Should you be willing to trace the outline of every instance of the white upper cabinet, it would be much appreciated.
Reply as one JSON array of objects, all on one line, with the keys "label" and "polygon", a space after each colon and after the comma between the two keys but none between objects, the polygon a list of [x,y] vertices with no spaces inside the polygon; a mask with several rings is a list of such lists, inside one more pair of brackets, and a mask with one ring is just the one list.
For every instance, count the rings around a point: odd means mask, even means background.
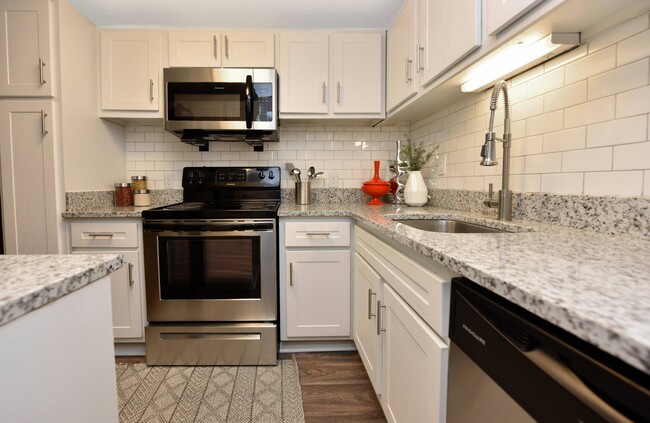
[{"label": "white upper cabinet", "polygon": [[279,67],[280,89],[280,109],[281,117],[288,118],[382,118],[384,114],[383,89],[384,84],[383,71],[384,56],[383,51],[383,34],[379,32],[336,32],[332,33],[304,31],[282,33],[280,37],[280,62]]},{"label": "white upper cabinet", "polygon": [[293,32],[289,33],[282,33],[280,37],[280,68],[279,72],[280,86],[280,105],[279,109],[281,113],[315,113],[326,114],[328,110],[328,97],[327,92],[329,77],[328,65],[329,61],[329,38],[327,33],[309,32]]},{"label": "white upper cabinet", "polygon": [[453,1],[439,0],[420,0],[419,7],[419,36],[417,64],[417,71],[421,72],[420,85],[424,86],[481,45],[481,0],[457,0]]},{"label": "white upper cabinet", "polygon": [[274,35],[272,32],[231,32],[223,34],[223,42],[222,61],[223,67],[242,68],[256,67],[265,68],[273,68],[275,64]]},{"label": "white upper cabinet", "polygon": [[416,34],[417,28],[416,11],[416,0],[407,0],[389,28],[387,34],[387,57],[386,61],[387,73],[387,79],[386,104],[389,111],[417,93],[417,83],[413,81],[416,70],[414,62],[416,55]]},{"label": "white upper cabinet", "polygon": [[150,31],[102,31],[100,35],[101,43],[101,104],[103,110],[122,110],[159,111],[159,76],[161,71],[159,61],[159,47],[158,32]]},{"label": "white upper cabinet", "polygon": [[49,0],[3,0],[0,4],[0,11],[2,15],[0,22],[0,96],[38,96],[45,97],[52,96],[52,66],[50,54]]},{"label": "white upper cabinet", "polygon": [[487,0],[486,5],[486,22],[488,35],[495,35],[538,4],[544,0]]},{"label": "white upper cabinet", "polygon": [[221,34],[218,32],[202,31],[180,31],[169,33],[169,67],[221,67]]},{"label": "white upper cabinet", "polygon": [[380,113],[382,108],[381,73],[382,66],[381,41],[381,33],[335,33],[332,37],[332,67],[333,113]]}]

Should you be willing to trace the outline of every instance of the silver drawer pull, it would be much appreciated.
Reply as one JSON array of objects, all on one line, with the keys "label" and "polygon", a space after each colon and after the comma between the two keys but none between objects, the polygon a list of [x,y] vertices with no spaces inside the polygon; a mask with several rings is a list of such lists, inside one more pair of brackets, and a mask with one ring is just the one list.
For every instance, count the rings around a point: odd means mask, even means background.
[{"label": "silver drawer pull", "polygon": [[371,318],[376,316],[376,313],[373,314],[372,311],[372,302],[373,304],[372,297],[377,295],[371,290],[373,289],[368,289],[368,320],[371,320]]},{"label": "silver drawer pull", "polygon": [[225,39],[225,55],[226,59],[229,59],[229,46],[228,37],[226,34]]},{"label": "silver drawer pull", "polygon": [[49,115],[45,112],[45,111],[41,109],[41,123],[42,135],[44,136],[48,134],[50,132],[46,130],[45,118]]},{"label": "silver drawer pull", "polygon": [[132,263],[128,263],[128,273],[129,285],[131,288],[134,284],[133,275],[133,265]]},{"label": "silver drawer pull", "polygon": [[215,34],[213,37],[213,55],[216,59],[218,57],[218,53],[217,46],[218,42],[217,41],[217,37]]},{"label": "silver drawer pull", "polygon": [[293,271],[292,267],[293,263],[290,263],[289,266],[289,285],[292,286],[293,286],[293,276],[292,278]]},{"label": "silver drawer pull", "polygon": [[381,314],[381,309],[387,307],[381,305],[381,301],[377,301],[377,314],[376,312],[377,318],[377,327],[376,325],[377,331],[377,335],[381,335],[381,332],[385,332],[386,330],[385,328],[381,329],[381,319],[382,321]]},{"label": "silver drawer pull", "polygon": [[154,88],[154,83],[153,79],[150,79],[150,86],[149,84],[150,92],[150,101],[153,102],[154,100],[154,93],[153,86]]},{"label": "silver drawer pull", "polygon": [[44,78],[44,68],[46,65],[42,58],[39,58],[39,65],[40,81],[41,86],[47,82]]},{"label": "silver drawer pull", "polygon": [[311,237],[312,236],[317,236],[328,237],[330,236],[330,232],[307,232],[306,235]]},{"label": "silver drawer pull", "polygon": [[326,103],[326,84],[324,81],[322,84],[322,102],[325,103]]},{"label": "silver drawer pull", "polygon": [[95,232],[93,233],[88,233],[88,236],[91,237],[95,238],[98,237],[103,237],[112,238],[114,235],[114,233],[104,232]]},{"label": "silver drawer pull", "polygon": [[257,333],[245,334],[239,334],[235,333],[231,334],[225,333],[160,333],[160,340],[176,340],[199,339],[212,339],[226,341],[257,341],[261,340],[261,334]]}]

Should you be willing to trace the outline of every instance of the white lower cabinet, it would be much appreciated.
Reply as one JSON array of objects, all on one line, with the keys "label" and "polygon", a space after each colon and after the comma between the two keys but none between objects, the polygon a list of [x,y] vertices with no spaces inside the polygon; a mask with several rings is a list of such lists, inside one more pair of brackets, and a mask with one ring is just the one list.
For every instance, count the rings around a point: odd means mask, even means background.
[{"label": "white lower cabinet", "polygon": [[120,269],[111,274],[111,295],[114,339],[121,341],[142,341],[144,336],[144,276],[142,270],[141,229],[139,220],[127,221],[111,219],[107,220],[90,220],[74,220],[70,224],[71,245],[73,254],[99,254],[104,253],[119,254],[123,256],[124,266]]},{"label": "white lower cabinet", "polygon": [[291,218],[284,219],[280,218],[280,324],[282,341],[305,341],[342,340],[351,338],[351,268],[350,245],[350,222],[343,219]]},{"label": "white lower cabinet", "polygon": [[443,266],[423,260],[415,260],[357,226],[355,232],[354,293],[354,340],[361,359],[378,396],[388,422],[445,422],[446,416],[447,379],[449,347],[446,337],[449,305],[449,283],[455,273]]}]

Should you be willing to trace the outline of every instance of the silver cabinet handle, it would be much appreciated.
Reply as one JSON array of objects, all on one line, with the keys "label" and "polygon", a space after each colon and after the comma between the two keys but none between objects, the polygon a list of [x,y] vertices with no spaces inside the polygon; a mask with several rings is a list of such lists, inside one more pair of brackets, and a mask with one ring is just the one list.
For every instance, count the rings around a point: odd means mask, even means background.
[{"label": "silver cabinet handle", "polygon": [[227,60],[229,57],[229,53],[228,38],[226,34],[225,39],[225,56]]},{"label": "silver cabinet handle", "polygon": [[326,82],[323,82],[322,85],[322,102],[325,103],[326,103]]},{"label": "silver cabinet handle", "polygon": [[312,236],[321,236],[328,237],[330,236],[330,232],[307,232],[306,235],[311,237]]},{"label": "silver cabinet handle", "polygon": [[217,42],[217,37],[215,34],[213,37],[213,54],[216,59],[218,57]]},{"label": "silver cabinet handle", "polygon": [[46,83],[47,82],[44,78],[44,68],[46,65],[46,63],[41,59],[43,58],[39,58],[39,65],[40,81],[41,85]]},{"label": "silver cabinet handle", "polygon": [[105,237],[112,238],[114,235],[114,233],[104,232],[94,232],[92,233],[88,233],[88,236],[91,237],[95,238],[96,237]]},{"label": "silver cabinet handle", "polygon": [[292,263],[289,263],[289,285],[292,286],[293,286],[292,269]]},{"label": "silver cabinet handle", "polygon": [[154,98],[154,89],[153,91],[154,84],[153,79],[150,79],[150,101],[153,102]]},{"label": "silver cabinet handle", "polygon": [[423,55],[424,51],[424,47],[422,47],[418,45],[417,68],[417,72],[423,71],[424,69],[423,63],[424,63]]},{"label": "silver cabinet handle", "polygon": [[371,309],[373,301],[372,302],[372,297],[377,295],[375,294],[377,293],[372,292],[372,289],[368,289],[368,320],[371,320],[371,318],[376,316],[376,314],[377,313],[373,314]]},{"label": "silver cabinet handle", "polygon": [[48,134],[49,133],[46,129],[45,124],[45,119],[48,115],[45,111],[41,109],[41,123],[42,135],[44,136]]},{"label": "silver cabinet handle", "polygon": [[382,321],[381,314],[381,309],[387,307],[381,305],[381,301],[377,301],[377,314],[376,312],[377,320],[376,327],[377,331],[377,335],[381,335],[381,332],[385,332],[386,331],[385,327],[383,330],[381,327],[381,319]]},{"label": "silver cabinet handle", "polygon": [[407,84],[411,82],[412,80],[411,76],[410,78],[411,72],[411,65],[413,61],[411,60],[407,57],[406,59],[405,66],[405,83]]},{"label": "silver cabinet handle", "polygon": [[133,276],[133,265],[132,263],[128,263],[128,272],[129,286],[131,286],[132,287],[134,283]]},{"label": "silver cabinet handle", "polygon": [[339,81],[337,84],[337,103],[340,103],[341,101],[341,85]]}]

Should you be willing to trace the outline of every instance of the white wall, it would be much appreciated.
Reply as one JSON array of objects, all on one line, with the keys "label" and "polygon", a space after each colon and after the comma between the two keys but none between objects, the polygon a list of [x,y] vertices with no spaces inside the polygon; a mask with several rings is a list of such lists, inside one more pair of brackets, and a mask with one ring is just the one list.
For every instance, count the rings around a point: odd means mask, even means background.
[{"label": "white wall", "polygon": [[[361,188],[362,182],[373,177],[373,160],[382,160],[383,177],[387,177],[388,159],[395,159],[395,139],[403,139],[408,127],[388,127],[378,128],[356,127],[283,127],[279,134],[281,140],[276,143],[265,143],[265,152],[254,152],[246,143],[210,143],[210,152],[199,152],[198,148],[182,143],[178,138],[159,127],[147,126],[126,126],[126,178],[135,175],[146,175],[149,179],[149,188],[157,189],[168,188],[180,188],[182,169],[187,166],[280,166],[284,171],[284,163],[291,162],[303,171],[312,166],[326,174],[313,181],[315,187]],[[287,172],[282,173],[282,188],[294,187]]]},{"label": "white wall", "polygon": [[[586,45],[537,67],[509,81],[512,110],[512,136],[511,187],[513,191],[570,194],[632,196],[650,196],[650,129],[648,124],[650,109],[650,32],[649,17],[647,13],[595,35]],[[488,127],[490,90],[478,94],[468,95],[451,106],[411,125],[410,138],[430,146],[438,144],[441,160],[447,159],[446,175],[429,178],[429,186],[444,189],[486,190],[490,182],[498,190],[501,184],[501,167],[479,167],[481,146]],[[503,134],[503,109],[496,115],[497,137]],[[439,162],[432,162],[431,175],[440,174]],[[499,158],[503,149],[498,145]]]},{"label": "white wall", "polygon": [[62,133],[65,191],[76,191],[113,189],[113,183],[122,180],[125,170],[125,157],[124,128],[97,118],[99,101],[99,45],[96,27],[65,0],[60,0],[59,15],[60,39]]}]

